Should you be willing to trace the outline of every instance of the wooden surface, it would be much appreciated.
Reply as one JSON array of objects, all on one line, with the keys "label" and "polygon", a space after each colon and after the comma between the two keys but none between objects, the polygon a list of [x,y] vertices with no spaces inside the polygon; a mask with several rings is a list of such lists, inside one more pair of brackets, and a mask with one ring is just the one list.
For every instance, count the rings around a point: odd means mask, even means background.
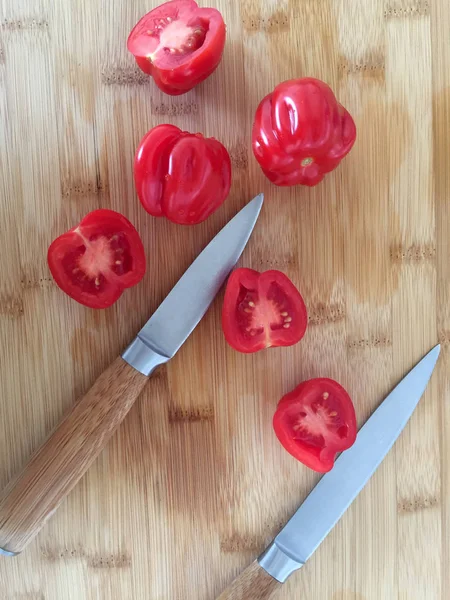
[{"label": "wooden surface", "polygon": [[[303,293],[311,318],[306,338],[297,346],[244,357],[226,346],[220,327],[221,296],[174,360],[151,380],[110,445],[31,546],[18,559],[0,559],[1,597],[10,600],[212,600],[257,556],[319,478],[282,451],[272,432],[271,419],[279,397],[310,376],[336,377],[350,392],[361,424],[403,374],[440,339],[444,349],[435,375],[410,424],[374,478],[306,566],[289,580],[278,596],[283,600],[445,600],[450,594],[450,243],[450,180],[449,157],[450,90],[449,0],[210,0],[223,11],[229,32],[224,58],[216,73],[190,94],[174,98],[164,95],[136,69],[126,49],[127,32],[156,1],[94,0],[2,0],[0,20],[0,254],[0,487],[17,473],[65,412],[130,340],[199,251],[231,216],[260,190],[267,196],[261,219],[240,264],[257,269],[279,268],[289,275]],[[356,119],[359,135],[355,147],[340,168],[315,189],[276,189],[263,177],[250,151],[250,130],[257,102],[280,81],[305,74],[327,80]],[[185,228],[148,216],[137,201],[132,178],[133,151],[149,127],[166,122],[217,137],[231,150],[234,172],[231,195],[220,210],[201,226]],[[46,251],[51,240],[98,206],[122,211],[143,234],[149,269],[142,284],[126,292],[113,308],[98,312],[75,304],[54,286],[46,264]]]}]

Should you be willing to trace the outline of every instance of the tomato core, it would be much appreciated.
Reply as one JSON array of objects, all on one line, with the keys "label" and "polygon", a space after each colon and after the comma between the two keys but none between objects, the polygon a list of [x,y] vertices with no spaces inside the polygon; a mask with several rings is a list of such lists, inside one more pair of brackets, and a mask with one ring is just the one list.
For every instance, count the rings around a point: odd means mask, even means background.
[{"label": "tomato core", "polygon": [[200,22],[188,25],[183,21],[169,16],[159,19],[155,24],[153,29],[147,31],[147,34],[157,40],[158,44],[154,50],[147,56],[151,63],[156,56],[158,52],[162,51],[173,56],[182,55],[187,55],[197,50],[203,45],[207,31],[207,25]]},{"label": "tomato core", "polygon": [[270,332],[276,331],[282,329],[290,329],[292,318],[287,310],[289,302],[276,282],[272,282],[269,287],[266,298],[261,300],[256,289],[249,289],[241,284],[236,311],[236,318],[239,325],[252,337],[256,335],[260,335],[265,332],[267,346],[270,346]]},{"label": "tomato core", "polygon": [[108,237],[103,235],[92,235],[87,239],[77,227],[76,232],[84,243],[66,254],[62,261],[63,268],[72,283],[85,292],[94,293],[102,290],[106,284],[107,280],[106,276],[111,272],[120,276],[130,271],[132,267],[132,259],[129,253],[129,245],[124,235],[119,233]]}]

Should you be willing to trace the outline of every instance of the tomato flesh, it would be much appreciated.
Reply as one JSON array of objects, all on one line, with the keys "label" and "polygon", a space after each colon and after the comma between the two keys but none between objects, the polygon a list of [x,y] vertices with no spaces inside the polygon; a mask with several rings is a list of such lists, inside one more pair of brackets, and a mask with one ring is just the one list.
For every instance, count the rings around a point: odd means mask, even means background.
[{"label": "tomato flesh", "polygon": [[222,315],[222,324],[226,340],[232,347],[241,352],[248,353],[255,352],[269,347],[294,345],[301,339],[306,331],[307,321],[307,311],[302,297],[291,281],[281,271],[271,270],[260,274],[255,270],[241,268],[234,271],[229,278],[226,290]]},{"label": "tomato flesh", "polygon": [[120,296],[125,288],[133,286],[141,280],[145,272],[145,257],[143,245],[136,230],[124,216],[109,210],[97,210],[90,213],[75,227],[52,242],[48,251],[48,263],[52,274],[59,287],[71,297],[82,304],[94,308],[104,308],[114,303]]},{"label": "tomato flesh", "polygon": [[286,450],[305,465],[318,472],[327,472],[333,467],[337,452],[343,451],[351,446],[356,438],[356,418],[354,408],[349,396],[343,387],[332,379],[319,378],[307,381],[301,384],[291,392],[282,398],[278,405],[273,422],[276,435]]},{"label": "tomato flesh", "polygon": [[127,45],[129,51],[133,53],[140,68],[146,73],[153,76],[156,83],[164,92],[174,95],[185,93],[210,75],[220,62],[225,42],[225,25],[219,10],[208,8],[201,8],[192,0],[172,0],[152,10],[139,21],[130,34]]}]

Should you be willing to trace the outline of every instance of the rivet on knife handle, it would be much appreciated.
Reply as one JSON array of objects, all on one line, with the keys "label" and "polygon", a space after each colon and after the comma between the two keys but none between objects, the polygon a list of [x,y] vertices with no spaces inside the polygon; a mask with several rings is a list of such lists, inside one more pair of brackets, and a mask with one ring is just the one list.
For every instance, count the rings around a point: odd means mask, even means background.
[{"label": "rivet on knife handle", "polygon": [[0,497],[0,547],[5,554],[12,555],[21,552],[34,537],[99,454],[124,418],[142,390],[148,379],[119,357],[110,366],[96,381],[86,395],[76,403],[70,412],[33,457],[16,479],[12,481]]}]

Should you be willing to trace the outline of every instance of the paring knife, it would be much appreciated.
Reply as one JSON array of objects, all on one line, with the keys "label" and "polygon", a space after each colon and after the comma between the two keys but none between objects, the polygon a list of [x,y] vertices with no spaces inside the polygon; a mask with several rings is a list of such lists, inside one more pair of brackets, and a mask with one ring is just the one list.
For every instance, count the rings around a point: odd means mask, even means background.
[{"label": "paring knife", "polygon": [[427,385],[439,356],[440,346],[438,345],[429,352],[409,373],[387,397],[359,431],[354,445],[340,455],[331,471],[324,475],[294,515],[259,558],[249,567],[219,596],[218,600],[266,600],[272,598],[291,574],[302,567],[340,518],[370,478],[392,446],[411,416]]},{"label": "paring knife", "polygon": [[85,396],[80,399],[16,479],[12,481],[0,497],[0,554],[12,556],[20,552],[34,537],[99,454],[124,418],[146,384],[148,376],[159,366],[169,361],[176,353],[204,315],[228,275],[238,260],[252,232],[263,203],[263,194],[259,194],[240,211],[215,237],[191,265],[121,357],[117,358],[97,380]]}]

